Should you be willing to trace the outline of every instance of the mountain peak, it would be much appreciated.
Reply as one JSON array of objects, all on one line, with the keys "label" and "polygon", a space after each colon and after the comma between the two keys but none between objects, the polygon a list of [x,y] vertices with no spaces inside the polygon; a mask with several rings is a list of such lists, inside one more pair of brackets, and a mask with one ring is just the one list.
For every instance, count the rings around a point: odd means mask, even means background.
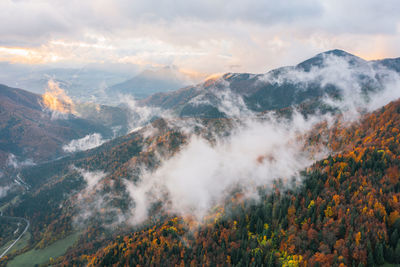
[{"label": "mountain peak", "polygon": [[326,57],[330,56],[334,56],[347,59],[350,65],[355,65],[366,61],[354,55],[342,50],[338,49],[332,49],[334,50],[330,50],[320,53],[313,57],[298,64],[296,67],[308,72],[313,67],[320,67],[323,63]]},{"label": "mountain peak", "polygon": [[343,50],[337,49],[332,49],[334,50],[329,50],[318,54],[315,56],[332,55],[340,57],[356,57],[356,56]]}]

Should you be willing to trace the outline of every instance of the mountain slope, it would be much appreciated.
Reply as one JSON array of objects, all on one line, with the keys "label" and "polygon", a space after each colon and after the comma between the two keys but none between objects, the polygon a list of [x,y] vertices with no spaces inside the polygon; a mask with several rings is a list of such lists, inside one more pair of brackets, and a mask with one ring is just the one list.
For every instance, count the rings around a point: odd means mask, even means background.
[{"label": "mountain slope", "polygon": [[[80,262],[75,256],[77,252],[73,250],[58,262],[65,264],[78,263],[91,266],[128,265],[189,265],[193,266],[215,264],[234,266],[267,264],[271,266],[303,265],[312,266],[349,266],[362,264],[366,266],[382,265],[386,262],[393,263],[400,263],[400,205],[399,152],[400,99],[371,114],[366,115],[360,123],[356,123],[348,127],[342,127],[340,121],[330,131],[328,142],[336,153],[323,160],[317,162],[308,170],[303,173],[304,181],[296,190],[285,189],[279,181],[274,184],[273,190],[260,189],[260,201],[244,200],[239,192],[211,216],[208,222],[198,227],[190,220],[178,217],[170,217],[145,226],[139,230],[117,237],[107,245],[102,246],[96,253],[82,257]],[[318,131],[309,139],[313,142],[320,142]],[[320,131],[326,131],[325,127],[321,126]]]},{"label": "mountain slope", "polygon": [[384,66],[397,72],[400,72],[400,58],[390,58],[388,59],[378,60],[374,61],[375,64],[379,64]]},{"label": "mountain slope", "polygon": [[[331,97],[340,97],[352,90],[356,90],[360,88],[366,92],[381,90],[383,86],[381,80],[388,70],[398,72],[400,65],[400,60],[386,60],[369,62],[341,50],[333,50],[322,53],[295,66],[285,67],[273,70],[265,74],[228,73],[218,78],[210,79],[203,83],[194,86],[183,88],[177,91],[164,93],[157,93],[142,101],[143,104],[160,107],[166,109],[173,109],[179,115],[185,117],[217,117],[230,116],[223,111],[218,109],[225,100],[234,99],[238,96],[243,98],[244,103],[238,103],[239,107],[246,108],[257,112],[284,108],[300,104],[304,102],[317,101],[327,95]],[[350,76],[342,77],[342,73],[348,73]],[[337,81],[342,81],[342,86],[337,86]]]},{"label": "mountain slope", "polygon": [[[207,119],[180,118],[155,120],[150,124],[125,136],[119,137],[93,149],[69,155],[61,159],[24,169],[16,176],[23,184],[0,200],[0,208],[5,214],[30,219],[32,240],[25,249],[44,248],[76,231],[81,232],[79,241],[66,254],[50,264],[107,266],[136,265],[218,265],[239,266],[259,265],[266,263],[271,266],[292,265],[324,266],[341,265],[378,265],[385,261],[397,264],[399,227],[399,150],[400,99],[370,114],[365,114],[359,122],[351,124],[339,115],[346,116],[345,111],[329,118],[331,123],[321,123],[305,136],[298,136],[290,142],[304,144],[306,151],[320,148],[329,148],[332,154],[302,172],[302,180],[291,181],[289,176],[271,170],[277,179],[257,188],[250,199],[241,193],[241,186],[253,186],[252,170],[242,169],[246,179],[239,180],[230,186],[227,198],[213,207],[202,223],[197,222],[192,213],[178,217],[173,209],[168,210],[170,191],[159,191],[161,196],[153,196],[157,201],[150,205],[144,224],[131,220],[141,203],[129,193],[129,185],[145,184],[165,162],[169,172],[182,171],[185,182],[172,184],[174,188],[195,188],[194,193],[202,190],[202,184],[192,180],[190,174],[199,180],[203,177],[180,169],[167,159],[178,157],[192,144],[207,143],[206,148],[192,150],[193,155],[208,154],[207,149],[226,145],[226,138],[236,133],[239,124],[246,126],[268,120],[268,113],[230,113],[229,107],[245,108],[236,94],[244,98],[245,105],[255,111],[276,110],[277,120],[290,120],[296,107],[318,110],[318,101],[327,94],[344,101],[352,95],[345,95],[353,90],[358,90],[356,96],[361,98],[369,92],[379,91],[383,85],[380,75],[389,73],[377,62],[368,62],[339,50],[334,50],[319,55],[294,67],[284,67],[263,75],[241,74],[228,74],[194,87],[187,87],[171,93],[154,95],[142,103],[152,100],[154,105],[172,109],[181,116],[212,117]],[[248,139],[239,150],[240,160],[236,162],[230,145],[223,161],[199,157],[181,157],[185,167],[195,165],[205,169],[213,165],[228,165],[232,160],[239,165],[246,161],[255,162],[254,168],[275,163],[282,154],[285,159],[283,167],[289,169],[293,162],[287,158],[287,147],[267,148],[259,156],[245,153],[269,141],[274,134],[261,130],[262,139],[254,138],[257,132],[251,131]],[[151,186],[163,188],[164,172]],[[0,265],[25,251],[19,251],[0,261]],[[212,179],[206,180],[212,192],[217,185]],[[149,192],[136,190],[134,196],[141,195]],[[234,178],[243,173],[229,172]],[[356,84],[343,91],[345,85]],[[278,136],[275,140],[284,139],[284,134]],[[203,166],[201,160],[212,162]],[[86,114],[92,118],[101,114]],[[338,76],[325,76],[333,73],[342,75]],[[397,64],[390,62],[391,69]]]},{"label": "mountain slope", "polygon": [[107,94],[115,96],[116,94],[129,95],[136,97],[134,98],[141,99],[147,97],[155,93],[160,92],[170,91],[176,89],[181,88],[192,83],[191,78],[172,66],[154,70],[146,70],[131,79],[125,81],[121,83],[114,85],[107,89]]},{"label": "mountain slope", "polygon": [[[0,207],[5,204],[6,208],[2,207],[4,214],[11,214],[29,219],[31,226],[30,230],[34,246],[44,247],[76,230],[74,226],[78,226],[76,221],[87,208],[90,214],[84,221],[85,225],[91,225],[96,229],[100,229],[104,221],[115,222],[116,216],[122,212],[128,214],[129,202],[123,189],[123,179],[135,179],[131,172],[133,163],[151,165],[157,164],[157,160],[154,154],[154,148],[161,149],[171,154],[182,142],[182,136],[178,133],[171,132],[163,120],[154,122],[152,127],[159,129],[159,136],[152,138],[143,139],[142,133],[135,132],[108,142],[101,146],[94,149],[73,154],[58,160],[40,165],[29,167],[22,170],[20,177],[29,188],[21,188],[8,193],[5,198],[0,198]],[[100,170],[107,171],[107,176],[96,185],[96,191],[85,197],[83,202],[79,202],[79,198],[85,189],[85,181],[80,170]],[[100,210],[94,207],[86,207],[96,203],[108,193],[107,200],[101,200],[103,207],[110,207],[114,212],[110,213],[108,208]],[[8,202],[12,202],[15,204],[7,207]],[[160,142],[159,137],[163,137]],[[82,210],[77,207],[81,206]]]},{"label": "mountain slope", "polygon": [[[263,262],[278,266],[292,262],[314,266],[318,263],[324,265],[371,263],[380,264],[384,261],[397,262],[396,253],[398,236],[395,232],[400,230],[400,206],[397,201],[400,196],[399,167],[399,146],[400,104],[398,100],[371,114],[365,115],[360,122],[349,125],[338,120],[333,128],[326,128],[326,124],[319,125],[310,135],[309,143],[327,143],[334,154],[316,163],[308,170],[303,173],[303,183],[295,190],[288,190],[282,181],[275,182],[272,189],[260,188],[260,201],[255,202],[245,198],[238,192],[221,207],[216,208],[204,225],[196,226],[196,222],[188,218],[175,217],[171,214],[156,216],[139,228],[119,228],[110,232],[102,224],[118,219],[122,213],[130,214],[128,199],[124,192],[124,179],[136,180],[138,173],[135,167],[159,165],[157,153],[173,154],[187,140],[186,136],[174,131],[164,120],[155,121],[150,129],[158,129],[158,134],[144,139],[145,130],[132,133],[89,151],[79,153],[53,163],[24,170],[22,177],[32,188],[16,205],[6,210],[9,215],[30,218],[35,242],[42,247],[72,231],[73,218],[79,215],[79,194],[85,190],[84,182],[78,170],[69,168],[72,164],[86,170],[104,170],[107,174],[96,186],[96,190],[85,198],[85,203],[95,203],[91,208],[92,215],[84,223],[85,232],[77,245],[57,262],[65,264],[87,264],[96,266],[123,265],[148,265],[152,263],[158,265],[224,263],[248,265],[253,262],[257,265]],[[229,128],[229,120],[218,119],[203,121],[210,133],[223,132]],[[101,200],[101,209],[95,207]],[[46,210],[41,207],[46,202]],[[43,225],[50,226],[44,230]]]},{"label": "mountain slope", "polygon": [[121,82],[125,80],[137,71],[134,65],[116,64],[107,64],[107,67],[102,64],[95,64],[80,68],[54,68],[32,65],[28,66],[24,65],[4,63],[0,63],[3,72],[0,74],[0,83],[5,84],[11,87],[24,88],[32,93],[43,94],[48,86],[48,81],[51,80],[58,82],[60,85],[74,101],[94,101],[94,95],[96,99],[104,97],[104,89],[114,84]]},{"label": "mountain slope", "polygon": [[24,160],[29,158],[36,162],[47,160],[58,157],[63,153],[62,149],[62,145],[73,139],[81,138],[90,133],[97,132],[111,136],[111,130],[101,125],[71,115],[66,119],[52,119],[50,113],[44,110],[41,96],[22,90],[0,85],[0,166],[5,168],[10,153]]}]

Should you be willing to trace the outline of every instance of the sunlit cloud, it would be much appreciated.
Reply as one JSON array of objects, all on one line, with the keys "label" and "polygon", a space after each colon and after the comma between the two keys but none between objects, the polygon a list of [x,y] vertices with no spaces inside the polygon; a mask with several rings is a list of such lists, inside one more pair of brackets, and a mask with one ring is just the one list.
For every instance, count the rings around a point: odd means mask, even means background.
[{"label": "sunlit cloud", "polygon": [[58,84],[52,80],[48,80],[48,88],[47,86],[46,91],[42,96],[42,102],[45,108],[52,112],[52,118],[58,118],[60,114],[62,116],[66,114],[76,114],[75,108],[75,104],[62,88],[60,88]]},{"label": "sunlit cloud", "polygon": [[55,62],[61,59],[61,57],[54,53],[45,53],[39,49],[38,50],[29,48],[11,47],[0,47],[0,61],[6,61],[14,63],[37,64],[47,63],[51,62]]},{"label": "sunlit cloud", "polygon": [[111,50],[115,48],[112,46],[103,45],[99,44],[92,44],[80,42],[67,42],[59,40],[57,41],[51,41],[50,43],[51,45],[55,45],[67,47],[76,47],[89,48],[102,49],[107,50]]},{"label": "sunlit cloud", "polygon": [[145,1],[107,0],[82,2],[74,1],[41,1],[39,5],[33,1],[1,1],[0,6],[0,14],[4,22],[0,27],[0,60],[16,63],[45,64],[58,63],[78,64],[97,63],[129,63],[145,66],[159,66],[172,65],[202,73],[229,72],[263,72],[276,67],[293,64],[323,51],[336,48],[345,50],[368,59],[374,59],[386,57],[396,57],[400,55],[400,20],[399,15],[400,7],[395,0],[388,0],[383,3],[371,0],[363,1],[326,1],[306,0],[301,2],[286,0],[278,2],[250,0],[246,3],[238,0],[226,1],[164,1]]}]

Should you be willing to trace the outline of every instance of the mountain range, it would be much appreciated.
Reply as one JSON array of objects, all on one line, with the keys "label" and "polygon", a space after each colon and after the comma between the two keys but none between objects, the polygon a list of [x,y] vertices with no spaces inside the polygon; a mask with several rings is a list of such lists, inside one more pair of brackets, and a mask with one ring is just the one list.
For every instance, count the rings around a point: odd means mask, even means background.
[{"label": "mountain range", "polygon": [[[114,107],[89,103],[74,103],[74,111],[59,118],[43,105],[42,96],[6,86],[0,86],[0,140],[3,166],[8,166],[11,154],[22,162],[32,158],[37,165],[23,164],[11,172],[4,168],[1,174],[0,212],[8,217],[2,218],[8,230],[0,231],[0,253],[17,235],[24,219],[29,221],[29,231],[6,256],[0,259],[0,265],[17,266],[28,264],[71,266],[210,266],[374,266],[400,263],[400,175],[399,171],[400,75],[400,58],[367,61],[341,50],[332,50],[320,54],[296,65],[275,69],[263,74],[230,73],[173,91],[174,77],[170,77],[171,87],[158,88],[159,92],[138,101],[134,107],[118,106]],[[105,140],[93,147],[74,152],[63,152],[63,145],[96,133],[102,134]],[[142,73],[141,78],[134,78],[108,90],[131,94],[147,86],[147,75],[153,77],[159,74]],[[127,126],[133,114],[145,113],[147,119],[135,130]],[[164,77],[176,70],[164,69],[160,75]],[[45,259],[40,255],[52,255]]]},{"label": "mountain range", "polygon": [[[143,104],[173,110],[182,117],[222,117],[227,115],[216,108],[225,100],[230,97],[240,96],[243,100],[246,107],[257,112],[269,110],[280,109],[305,102],[315,101],[327,95],[332,96],[339,96],[343,88],[339,88],[335,83],[342,73],[350,73],[354,82],[358,83],[361,90],[372,91],[382,89],[381,79],[383,74],[378,71],[383,68],[399,73],[400,58],[369,61],[365,60],[341,50],[331,50],[317,55],[295,66],[284,67],[272,70],[264,74],[232,73],[225,74],[218,78],[210,79],[195,86],[186,87],[176,91],[161,93],[157,93],[142,101]],[[326,77],[329,71],[333,77]]]},{"label": "mountain range", "polygon": [[199,80],[199,77],[187,74],[181,71],[175,66],[169,66],[153,70],[146,70],[140,73],[134,77],[123,82],[118,84],[113,85],[106,90],[107,94],[112,95],[118,94],[125,95],[129,95],[133,96],[137,99],[142,99],[147,97],[155,93],[162,92],[172,91],[194,83]]},{"label": "mountain range", "polygon": [[42,94],[46,92],[49,80],[57,82],[62,89],[75,101],[88,102],[95,102],[105,104],[114,104],[119,102],[118,95],[128,95],[137,99],[141,99],[149,96],[154,93],[175,90],[179,88],[199,82],[205,75],[179,70],[176,66],[156,67],[146,69],[141,71],[137,66],[130,64],[116,64],[106,67],[102,65],[90,65],[80,68],[58,68],[30,67],[4,63],[0,63],[3,71],[0,75],[0,84],[4,84],[12,87],[23,88],[33,93]]},{"label": "mountain range", "polygon": [[34,66],[29,66],[14,64],[1,63],[2,71],[0,75],[0,83],[11,87],[22,88],[31,92],[39,94],[44,94],[48,86],[48,81],[52,80],[58,83],[68,94],[74,100],[80,99],[83,101],[91,101],[94,94],[99,94],[107,87],[125,80],[137,71],[134,66],[116,65],[110,65],[106,68],[101,65],[90,65],[80,68],[60,68],[58,67],[50,68]]},{"label": "mountain range", "polygon": [[11,88],[0,84],[0,122],[1,126],[0,139],[0,167],[5,168],[10,154],[21,158],[22,161],[30,159],[36,162],[53,159],[62,154],[62,145],[71,140],[81,138],[93,132],[97,132],[109,137],[112,136],[111,130],[101,124],[70,115],[65,119],[52,119],[51,111],[46,111],[42,102],[42,97],[24,90]]}]

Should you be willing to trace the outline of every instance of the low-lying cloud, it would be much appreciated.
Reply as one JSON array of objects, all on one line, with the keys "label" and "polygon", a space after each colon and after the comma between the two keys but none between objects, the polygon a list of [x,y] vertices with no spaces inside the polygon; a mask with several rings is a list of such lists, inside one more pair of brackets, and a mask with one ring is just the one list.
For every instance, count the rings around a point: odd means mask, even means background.
[{"label": "low-lying cloud", "polygon": [[71,99],[59,85],[58,83],[50,79],[47,86],[46,91],[42,96],[42,103],[45,109],[51,112],[51,119],[63,119],[68,118],[68,114],[77,114],[75,110],[75,104]]},{"label": "low-lying cloud", "polygon": [[247,123],[227,138],[220,139],[214,144],[198,136],[192,136],[187,145],[171,158],[163,161],[160,167],[155,170],[144,171],[140,182],[134,184],[128,181],[125,182],[131,197],[136,204],[134,215],[132,219],[132,223],[139,223],[146,219],[148,210],[151,204],[160,201],[165,202],[165,197],[169,200],[165,208],[183,216],[189,214],[201,219],[213,206],[221,203],[234,187],[239,187],[247,192],[254,191],[258,186],[271,184],[275,179],[281,178],[287,180],[299,178],[298,172],[311,164],[316,158],[320,158],[323,153],[319,155],[312,155],[304,149],[304,141],[299,137],[313,126],[315,121],[307,121],[300,116],[290,124],[280,123],[272,120],[266,121],[252,121]]},{"label": "low-lying cloud", "polygon": [[73,171],[77,171],[78,174],[83,177],[86,185],[77,195],[76,200],[77,213],[74,219],[75,225],[79,227],[87,225],[88,221],[97,220],[103,220],[104,226],[112,227],[113,225],[121,223],[127,219],[119,207],[115,207],[112,205],[115,195],[111,192],[105,192],[104,188],[105,184],[100,181],[107,177],[107,173],[100,171],[89,171],[81,168],[71,167]]},{"label": "low-lying cloud", "polygon": [[327,95],[323,100],[326,104],[339,109],[346,119],[353,120],[357,119],[361,112],[370,112],[400,97],[400,77],[398,73],[383,66],[372,62],[368,62],[350,55],[344,56],[338,56],[330,54],[323,54],[321,64],[312,66],[310,70],[306,71],[301,68],[289,68],[281,69],[279,76],[272,72],[266,74],[260,77],[259,81],[278,85],[287,84],[294,84],[301,90],[307,90],[308,86],[317,85],[321,88],[325,88],[332,85],[336,88],[340,90],[341,96],[337,99],[331,97]]},{"label": "low-lying cloud", "polygon": [[10,188],[9,186],[0,186],[0,198],[2,198],[6,196]]},{"label": "low-lying cloud", "polygon": [[35,164],[32,159],[19,160],[18,157],[11,153],[10,153],[7,160],[7,165],[12,167],[15,169],[17,169],[28,166],[32,166],[35,165]]},{"label": "low-lying cloud", "polygon": [[[256,197],[257,187],[262,186],[271,187],[275,179],[282,179],[287,187],[291,186],[293,181],[301,182],[300,172],[331,152],[325,147],[310,147],[307,136],[316,125],[326,121],[330,126],[337,118],[335,114],[324,114],[317,111],[312,115],[305,117],[295,110],[290,118],[285,118],[274,112],[263,114],[255,113],[247,108],[242,98],[229,89],[229,83],[223,83],[226,88],[210,89],[216,100],[217,108],[230,118],[219,121],[219,125],[229,123],[230,133],[218,135],[214,130],[219,127],[210,127],[200,119],[178,119],[167,113],[165,120],[168,126],[186,136],[186,141],[174,155],[153,151],[159,163],[155,169],[141,166],[135,166],[137,181],[123,179],[127,195],[132,205],[129,212],[123,212],[112,204],[113,193],[98,194],[98,200],[89,205],[86,210],[110,209],[117,213],[118,220],[128,222],[135,225],[143,222],[149,217],[149,212],[156,203],[162,203],[163,210],[184,216],[191,215],[201,221],[214,206],[223,204],[224,199],[231,194],[233,190],[240,189],[248,197]],[[260,82],[280,83],[287,82],[299,84],[299,90],[303,90],[310,83],[317,83],[322,87],[333,85],[341,91],[341,97],[332,98],[327,94],[321,101],[337,108],[342,119],[350,123],[359,119],[361,114],[374,110],[400,97],[400,81],[399,74],[382,66],[374,67],[368,63],[357,65],[351,64],[348,59],[328,56],[324,60],[322,65],[313,67],[309,72],[299,69],[290,69],[277,78],[266,75]],[[132,110],[139,110],[136,122],[131,128],[144,125],[155,115],[162,117],[163,113],[152,110],[140,109],[133,101]],[[83,194],[95,191],[103,175],[94,175],[95,179],[88,179],[88,185]],[[141,130],[144,139],[149,138],[156,141],[158,135],[163,133],[151,127],[144,127],[151,130]],[[157,149],[155,146],[148,149]],[[199,97],[198,101],[204,101]]]},{"label": "low-lying cloud", "polygon": [[97,133],[93,133],[93,134],[86,135],[85,137],[78,139],[71,140],[70,143],[67,144],[62,147],[65,152],[69,152],[70,153],[92,149],[101,145],[108,140],[103,139],[101,134]]},{"label": "low-lying cloud", "polygon": [[167,118],[169,117],[173,117],[172,113],[166,110],[162,110],[161,108],[147,106],[139,105],[135,99],[135,98],[129,95],[121,95],[119,96],[121,104],[122,104],[128,108],[128,133],[135,131],[139,129],[145,125],[154,118],[161,117]]},{"label": "low-lying cloud", "polygon": [[[313,115],[306,119],[296,111],[290,120],[282,119],[270,112],[264,119],[254,119],[258,116],[247,109],[240,97],[229,90],[229,84],[226,84],[227,90],[219,90],[220,94],[216,94],[219,110],[238,122],[228,137],[218,138],[212,142],[192,133],[188,141],[174,157],[161,159],[161,165],[155,170],[142,169],[141,179],[137,182],[125,181],[127,190],[135,205],[131,222],[134,224],[142,222],[148,217],[148,212],[152,204],[161,201],[164,205],[164,209],[180,215],[190,215],[201,219],[215,205],[221,204],[234,188],[240,188],[250,195],[254,195],[258,186],[269,186],[278,178],[288,181],[300,178],[299,172],[330,153],[327,148],[312,149],[306,145],[307,141],[304,137],[318,123],[325,121],[330,125],[335,119],[334,115]],[[341,90],[342,96],[338,98],[332,98],[327,95],[321,100],[339,109],[343,119],[349,122],[354,122],[365,112],[372,111],[400,97],[400,83],[399,74],[383,67],[374,67],[369,63],[363,62],[359,65],[353,65],[347,57],[325,56],[322,66],[314,67],[309,71],[290,69],[276,80],[272,80],[268,75],[264,77],[262,82],[271,82],[275,83],[290,82],[300,84],[306,87],[309,83],[319,83],[321,87],[333,85]],[[196,99],[201,102],[202,98]]]}]

